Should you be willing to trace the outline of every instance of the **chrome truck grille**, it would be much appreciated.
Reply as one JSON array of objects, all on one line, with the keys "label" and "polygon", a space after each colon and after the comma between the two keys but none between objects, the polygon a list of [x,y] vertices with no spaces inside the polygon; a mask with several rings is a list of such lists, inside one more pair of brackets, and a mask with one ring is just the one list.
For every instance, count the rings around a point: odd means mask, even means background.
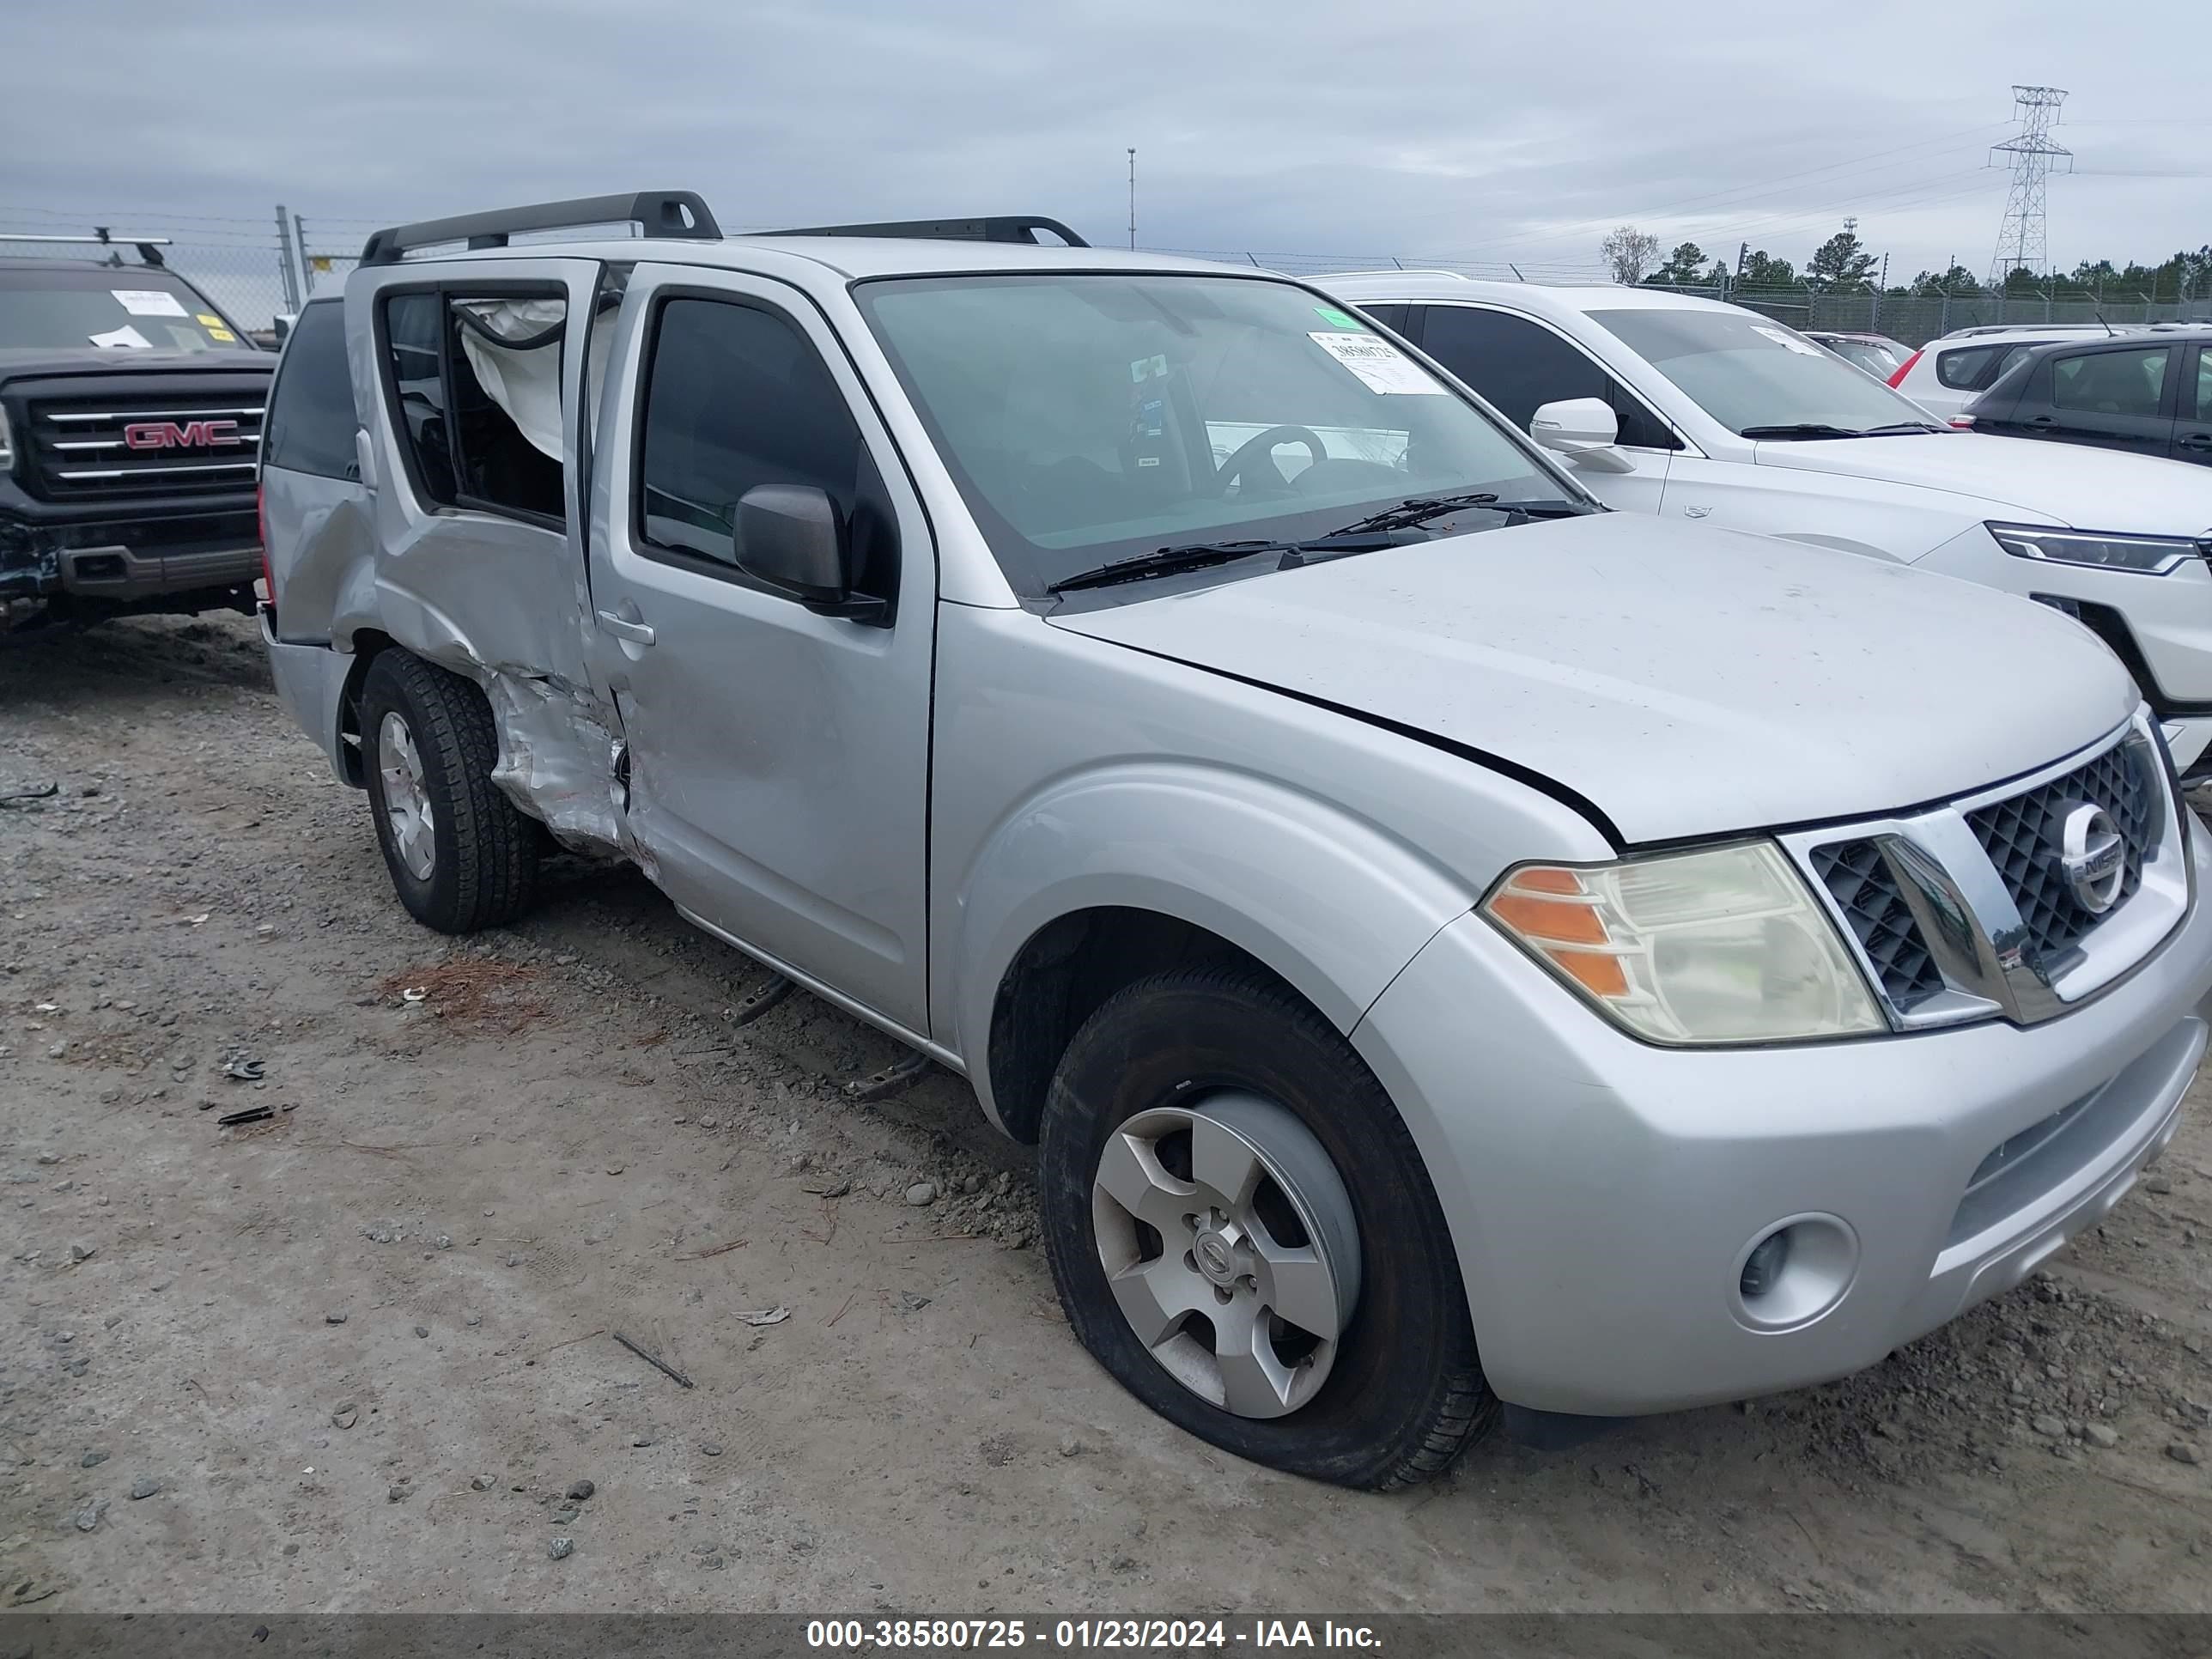
[{"label": "chrome truck grille", "polygon": [[240,490],[253,483],[264,414],[263,398],[255,394],[185,394],[157,398],[37,398],[29,404],[27,443],[33,479],[40,495],[55,501],[103,496],[185,495]]}]

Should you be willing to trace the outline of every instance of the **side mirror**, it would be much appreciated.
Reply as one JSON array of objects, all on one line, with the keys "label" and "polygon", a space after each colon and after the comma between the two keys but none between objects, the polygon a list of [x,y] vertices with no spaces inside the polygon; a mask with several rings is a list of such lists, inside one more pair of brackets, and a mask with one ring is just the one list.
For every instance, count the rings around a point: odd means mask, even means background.
[{"label": "side mirror", "polygon": [[1611,406],[1600,398],[1583,398],[1546,404],[1536,410],[1530,421],[1531,435],[1539,445],[1566,457],[1578,465],[1591,471],[1624,473],[1633,470],[1634,462],[1617,449],[1618,422]]},{"label": "side mirror", "polygon": [[889,606],[882,598],[852,592],[852,557],[847,525],[834,501],[818,487],[768,483],[750,489],[738,501],[733,541],[734,561],[741,570],[818,614],[887,626]]}]

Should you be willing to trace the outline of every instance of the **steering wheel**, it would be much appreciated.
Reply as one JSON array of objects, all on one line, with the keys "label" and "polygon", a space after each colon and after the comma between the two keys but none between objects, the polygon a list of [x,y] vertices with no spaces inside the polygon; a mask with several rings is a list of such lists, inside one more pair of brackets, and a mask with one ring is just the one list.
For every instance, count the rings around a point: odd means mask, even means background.
[{"label": "steering wheel", "polygon": [[1224,495],[1231,482],[1237,480],[1258,460],[1266,459],[1278,485],[1286,491],[1291,484],[1273,465],[1272,450],[1285,441],[1304,444],[1316,465],[1327,458],[1326,447],[1318,435],[1305,427],[1281,424],[1265,430],[1243,443],[1224,464],[1213,480],[1213,494]]}]

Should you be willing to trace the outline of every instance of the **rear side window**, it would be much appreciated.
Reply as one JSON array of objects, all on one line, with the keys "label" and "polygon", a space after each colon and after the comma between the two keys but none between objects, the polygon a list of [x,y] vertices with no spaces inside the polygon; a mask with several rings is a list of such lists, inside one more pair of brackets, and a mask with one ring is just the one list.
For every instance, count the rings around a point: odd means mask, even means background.
[{"label": "rear side window", "polygon": [[2060,357],[2052,363],[2052,403],[2057,407],[2085,412],[2144,418],[2158,416],[2172,348],[2149,349],[2101,351]]},{"label": "rear side window", "polygon": [[2197,358],[2197,372],[2196,380],[2194,420],[2202,422],[2212,422],[2212,347],[2200,348]]},{"label": "rear side window", "polygon": [[1462,305],[1427,307],[1421,334],[1424,349],[1526,433],[1536,408],[1549,403],[1586,397],[1607,403],[1614,411],[1621,445],[1670,450],[1680,447],[1671,430],[1594,360],[1565,339],[1532,320]]},{"label": "rear side window", "polygon": [[566,298],[555,292],[485,294],[459,291],[392,295],[385,302],[384,346],[392,391],[418,489],[430,504],[490,511],[555,526],[564,520],[561,349],[566,325]]},{"label": "rear side window", "polygon": [[391,297],[385,303],[385,347],[400,430],[415,467],[415,482],[421,495],[431,504],[454,504],[456,496],[444,374],[441,296],[432,294],[407,294]]},{"label": "rear side window", "polygon": [[652,544],[732,567],[736,505],[750,489],[769,483],[821,488],[851,522],[860,486],[864,445],[847,404],[811,343],[788,321],[764,309],[725,301],[678,297],[665,303],[656,330],[645,399],[641,464],[642,538]]},{"label": "rear side window", "polygon": [[1996,346],[1985,346],[1938,353],[1936,363],[1936,379],[1948,389],[1971,390],[1981,386],[1983,372],[1993,367],[2002,349]]},{"label": "rear side window", "polygon": [[336,478],[356,477],[356,441],[357,421],[346,355],[343,304],[334,301],[307,306],[293,328],[278,365],[264,435],[263,459],[266,465]]}]

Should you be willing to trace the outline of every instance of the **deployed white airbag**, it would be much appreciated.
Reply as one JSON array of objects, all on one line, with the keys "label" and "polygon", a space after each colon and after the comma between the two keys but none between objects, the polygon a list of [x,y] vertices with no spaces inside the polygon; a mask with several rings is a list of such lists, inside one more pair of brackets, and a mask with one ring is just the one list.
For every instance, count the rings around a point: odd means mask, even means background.
[{"label": "deployed white airbag", "polygon": [[[568,307],[564,298],[462,300],[455,306],[468,319],[458,331],[465,355],[486,396],[507,414],[533,447],[556,462],[562,459],[562,350]],[[603,327],[592,330],[587,367],[592,405],[603,382],[613,330]]]}]

